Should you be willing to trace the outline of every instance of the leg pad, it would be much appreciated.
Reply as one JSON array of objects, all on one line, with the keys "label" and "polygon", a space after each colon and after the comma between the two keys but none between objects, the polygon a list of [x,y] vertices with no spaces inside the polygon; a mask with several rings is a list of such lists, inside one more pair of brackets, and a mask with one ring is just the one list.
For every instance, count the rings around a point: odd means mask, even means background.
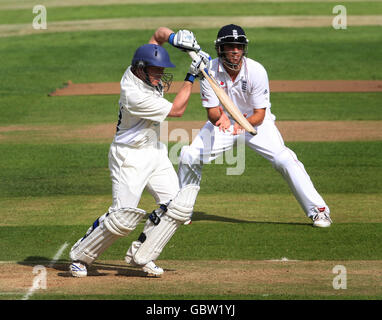
[{"label": "leg pad", "polygon": [[136,208],[124,208],[119,210],[110,212],[102,216],[94,222],[92,226],[88,230],[85,236],[76,242],[76,244],[71,248],[70,257],[72,261],[79,261],[89,265],[93,263],[107,248],[119,238],[128,235],[131,231],[135,229],[141,219],[142,219],[146,212],[143,210]]},{"label": "leg pad", "polygon": [[139,247],[135,254],[133,256],[134,262],[140,265],[144,265],[151,261],[155,261],[180,225],[189,220],[192,214],[194,204],[200,187],[196,185],[187,185],[181,189],[175,198],[171,201],[167,207],[167,211],[162,214],[160,218],[160,222],[151,229],[148,233],[144,242]]}]

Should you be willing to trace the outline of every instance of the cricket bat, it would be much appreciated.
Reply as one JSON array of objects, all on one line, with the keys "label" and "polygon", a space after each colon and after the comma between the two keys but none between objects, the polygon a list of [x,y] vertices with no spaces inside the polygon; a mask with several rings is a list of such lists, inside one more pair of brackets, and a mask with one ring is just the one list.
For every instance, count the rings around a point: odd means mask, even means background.
[{"label": "cricket bat", "polygon": [[[238,124],[248,132],[253,135],[256,135],[257,133],[256,129],[252,126],[240,111],[227,94],[219,85],[215,78],[211,75],[206,67],[202,61],[201,71],[215,93],[222,105],[225,109]],[[196,59],[198,54],[194,51],[189,51],[189,54],[192,59]]]}]

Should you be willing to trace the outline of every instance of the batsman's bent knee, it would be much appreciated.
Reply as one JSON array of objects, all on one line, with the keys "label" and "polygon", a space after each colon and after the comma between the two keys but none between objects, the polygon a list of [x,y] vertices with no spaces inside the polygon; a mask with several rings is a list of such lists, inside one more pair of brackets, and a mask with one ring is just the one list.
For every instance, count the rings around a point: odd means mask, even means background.
[{"label": "batsman's bent knee", "polygon": [[146,211],[136,208],[124,208],[119,210],[111,212],[105,220],[105,225],[108,230],[112,233],[118,236],[125,236],[133,230],[134,230],[146,213]]},{"label": "batsman's bent knee", "polygon": [[121,237],[126,236],[132,231],[133,231],[146,213],[145,211],[137,208],[125,208],[113,211],[106,214],[97,219],[93,225],[82,239],[78,240],[75,245],[71,248],[70,257],[72,261],[80,261],[88,265],[92,264],[115,240]]},{"label": "batsman's bent knee", "polygon": [[294,164],[294,162],[298,161],[296,156],[294,152],[291,150],[287,148],[285,148],[285,149],[275,155],[272,162],[273,166],[276,170],[281,171],[285,168],[292,163]]},{"label": "batsman's bent knee", "polygon": [[169,241],[179,226],[190,219],[193,211],[193,207],[200,187],[197,185],[187,185],[181,189],[172,201],[168,204],[167,209],[160,218],[160,222],[154,227],[146,237],[145,241],[140,246],[133,257],[135,263],[139,265],[144,265],[151,261],[155,261],[159,256],[165,246]]}]

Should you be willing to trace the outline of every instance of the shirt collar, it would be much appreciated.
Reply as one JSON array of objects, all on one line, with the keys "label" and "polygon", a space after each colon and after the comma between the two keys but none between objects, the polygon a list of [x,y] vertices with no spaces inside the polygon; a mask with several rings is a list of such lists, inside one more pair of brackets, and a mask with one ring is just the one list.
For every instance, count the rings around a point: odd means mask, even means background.
[{"label": "shirt collar", "polygon": [[128,69],[128,77],[137,84],[140,88],[150,91],[154,92],[158,92],[155,87],[150,86],[135,75],[134,74],[131,70],[131,66],[129,66]]},{"label": "shirt collar", "polygon": [[[243,61],[242,66],[239,73],[234,82],[234,83],[238,81],[239,80],[244,77],[245,70],[246,66],[246,58],[247,57],[243,56]],[[225,69],[222,63],[220,57],[218,60],[217,72],[220,73],[222,73],[226,75],[229,79],[231,79],[229,75]]]}]

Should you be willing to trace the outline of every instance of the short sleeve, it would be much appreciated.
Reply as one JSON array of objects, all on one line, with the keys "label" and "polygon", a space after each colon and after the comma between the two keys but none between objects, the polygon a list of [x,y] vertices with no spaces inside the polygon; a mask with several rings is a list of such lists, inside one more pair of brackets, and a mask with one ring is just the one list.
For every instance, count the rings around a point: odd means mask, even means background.
[{"label": "short sleeve", "polygon": [[204,79],[200,81],[200,91],[201,99],[203,107],[208,108],[215,107],[220,105],[220,102],[215,93],[206,79]]},{"label": "short sleeve", "polygon": [[259,65],[256,71],[256,77],[252,81],[252,89],[249,96],[250,101],[250,105],[255,109],[268,108],[271,106],[270,101],[270,92],[268,76],[266,71],[263,66]]},{"label": "short sleeve", "polygon": [[170,112],[172,107],[172,103],[162,97],[157,97],[150,95],[135,95],[131,94],[128,98],[128,106],[126,106],[127,111],[133,116],[157,122],[161,122],[164,121]]}]

